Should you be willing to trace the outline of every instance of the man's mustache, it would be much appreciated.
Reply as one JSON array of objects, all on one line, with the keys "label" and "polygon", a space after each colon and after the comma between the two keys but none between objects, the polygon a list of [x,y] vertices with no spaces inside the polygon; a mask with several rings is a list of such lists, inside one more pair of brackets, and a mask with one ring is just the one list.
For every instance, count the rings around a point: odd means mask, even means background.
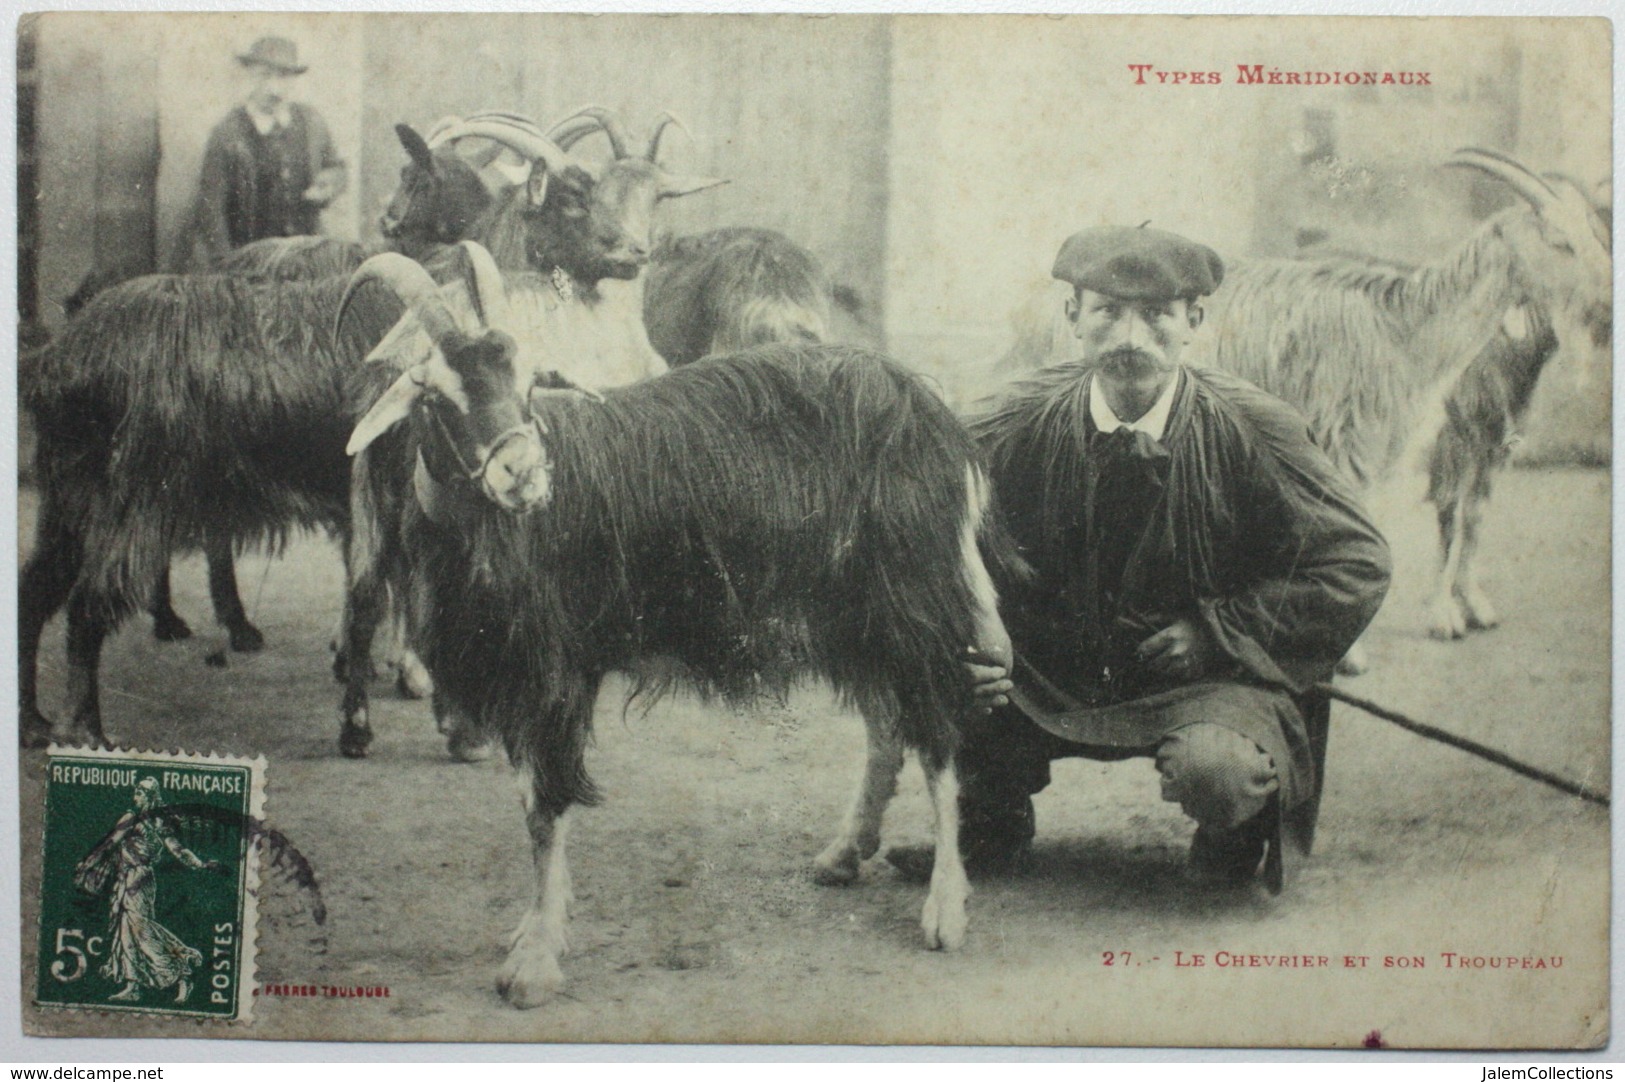
[{"label": "man's mustache", "polygon": [[1121,367],[1144,367],[1153,366],[1159,362],[1157,357],[1143,350],[1133,347],[1120,347],[1101,356],[1099,363],[1104,366]]}]

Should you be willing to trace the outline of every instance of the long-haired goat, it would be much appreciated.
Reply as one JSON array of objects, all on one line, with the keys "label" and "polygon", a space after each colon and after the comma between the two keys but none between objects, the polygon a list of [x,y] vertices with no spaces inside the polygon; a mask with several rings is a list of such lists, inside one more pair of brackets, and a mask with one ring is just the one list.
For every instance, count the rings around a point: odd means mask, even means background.
[{"label": "long-haired goat", "polygon": [[[1505,466],[1521,437],[1518,430],[1526,416],[1539,379],[1560,348],[1559,337],[1543,305],[1529,299],[1507,311],[1500,332],[1463,373],[1445,401],[1445,421],[1430,454],[1428,498],[1435,506],[1440,536],[1440,570],[1428,608],[1429,632],[1436,638],[1460,638],[1469,630],[1492,628],[1500,621],[1478,578],[1476,564],[1483,503],[1490,498],[1495,474]],[[1564,186],[1587,195],[1603,228],[1602,235],[1611,252],[1612,209],[1605,184],[1589,193],[1569,176],[1547,174],[1543,179],[1554,188]]]},{"label": "long-haired goat", "polygon": [[[129,612],[143,575],[150,591],[174,550],[208,545],[218,557],[210,566],[229,569],[232,544],[281,540],[293,525],[321,525],[344,534],[350,513],[350,468],[342,437],[354,421],[346,381],[400,313],[392,308],[334,343],[328,336],[347,279],[269,284],[222,276],[152,276],[125,283],[96,297],[53,342],[21,366],[21,400],[36,417],[42,503],[36,551],[22,572],[19,641],[24,741],[40,743],[51,731],[37,704],[36,657],[42,625],[67,601],[69,622],[68,738],[97,742],[103,738],[96,684],[97,658],[102,640]],[[524,141],[525,152],[541,163],[530,183],[538,200],[547,199],[546,175],[580,169],[567,154],[544,139]],[[218,605],[238,599],[234,582],[210,586]],[[571,219],[577,233],[590,233],[599,222]],[[365,655],[351,673],[366,673]]]},{"label": "long-haired goat", "polygon": [[[259,283],[309,282],[349,275],[369,254],[360,243],[325,236],[300,236],[260,240],[223,254],[214,264],[213,273]],[[235,573],[234,544],[231,530],[227,527],[204,536],[202,546],[206,557],[211,603],[217,622],[226,628],[231,649],[240,652],[256,652],[264,647],[264,635],[249,619],[240,596]],[[177,641],[191,637],[191,627],[174,609],[167,563],[158,577],[149,606],[154,622],[154,637],[161,641]]]},{"label": "long-haired goat", "polygon": [[500,974],[499,988],[513,1006],[532,1007],[559,989],[570,883],[564,848],[569,811],[597,799],[583,759],[602,677],[652,659],[681,663],[680,682],[735,702],[786,689],[800,676],[822,675],[864,712],[870,742],[863,782],[838,836],[817,860],[820,878],[845,883],[878,845],[880,822],[908,747],[922,759],[936,815],[936,864],[922,922],[930,947],[955,948],[964,937],[966,884],[958,849],[953,750],[970,689],[960,664],[968,645],[1008,662],[1009,645],[978,548],[988,498],[974,443],[948,409],[919,379],[883,357],[843,347],[769,347],[711,360],[596,396],[553,390],[542,368],[557,359],[502,335],[506,292],[488,255],[471,250],[478,324],[445,307],[433,279],[408,259],[385,255],[362,266],[355,282],[383,281],[414,307],[437,349],[381,393],[351,442],[355,452],[404,420],[419,451],[403,490],[409,567],[425,604],[418,643],[436,678],[436,708],[451,708],[502,740],[512,761],[530,776],[524,801],[537,874],[536,891]]},{"label": "long-haired goat", "polygon": [[1611,334],[1611,266],[1606,234],[1589,202],[1580,193],[1556,188],[1509,159],[1480,150],[1462,150],[1447,164],[1479,170],[1508,184],[1526,203],[1495,215],[1445,258],[1413,269],[1367,260],[1338,259],[1239,261],[1208,306],[1212,325],[1205,360],[1253,381],[1302,409],[1329,456],[1366,487],[1386,480],[1409,447],[1417,444],[1416,424],[1495,337],[1508,310],[1530,299],[1549,313],[1560,341],[1603,343]]},{"label": "long-haired goat", "polygon": [[[1611,339],[1611,260],[1607,228],[1582,192],[1548,182],[1506,156],[1478,148],[1457,151],[1446,164],[1480,171],[1501,181],[1520,196],[1524,205],[1495,214],[1443,259],[1413,269],[1369,259],[1232,260],[1223,287],[1208,301],[1208,327],[1193,346],[1192,360],[1235,372],[1301,409],[1329,457],[1366,489],[1389,479],[1410,448],[1426,446],[1421,421],[1442,411],[1443,398],[1463,371],[1497,335],[1508,310],[1529,300],[1547,312],[1558,340],[1579,349]],[[1053,304],[1035,305],[1005,363],[1018,367],[1046,365],[1070,357],[1070,337]]]},{"label": "long-haired goat", "polygon": [[[595,389],[628,384],[665,371],[667,366],[650,345],[642,319],[639,271],[647,260],[655,209],[662,200],[704,190],[721,181],[670,173],[654,161],[668,116],[658,119],[643,154],[632,154],[621,122],[605,110],[590,106],[571,115],[540,137],[529,124],[504,114],[485,114],[440,124],[423,146],[447,175],[462,167],[450,162],[463,139],[498,140],[532,160],[549,147],[566,154],[585,137],[599,131],[608,137],[614,157],[595,180],[583,165],[532,170],[514,190],[499,195],[498,209],[481,218],[482,227],[516,267],[496,262],[508,276],[505,330],[530,351],[558,359],[557,365],[574,384]],[[402,562],[400,478],[411,471],[412,448],[393,440],[356,462],[352,512],[353,530],[345,558],[349,583],[344,654],[350,668],[341,710],[341,752],[352,757],[364,756],[371,740],[366,677],[372,637],[387,595],[409,598]],[[403,368],[421,362],[434,348],[418,323],[406,321],[373,352]],[[470,728],[442,711],[439,716],[453,756],[468,759],[483,753]]]},{"label": "long-haired goat", "polygon": [[35,550],[21,571],[19,590],[20,735],[25,744],[43,743],[52,731],[37,707],[37,647],[46,621],[66,603],[68,623],[68,695],[66,740],[103,741],[97,687],[98,658],[104,638],[131,612],[144,605],[173,551],[202,546],[212,538],[278,545],[295,525],[341,530],[347,515],[347,464],[342,450],[353,415],[339,407],[357,361],[399,315],[384,305],[370,310],[335,343],[329,332],[346,280],[268,286],[227,277],[157,275],[134,279],[98,294],[51,342],[19,367],[20,399],[37,423],[40,505]]}]

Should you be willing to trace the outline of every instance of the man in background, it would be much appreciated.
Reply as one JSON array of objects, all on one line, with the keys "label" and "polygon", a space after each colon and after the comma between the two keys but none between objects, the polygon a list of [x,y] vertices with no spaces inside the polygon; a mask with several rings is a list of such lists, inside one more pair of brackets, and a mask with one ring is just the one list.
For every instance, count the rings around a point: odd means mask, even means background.
[{"label": "man in background", "polygon": [[201,270],[232,249],[264,238],[315,234],[320,231],[319,213],[347,188],[347,167],[337,153],[327,126],[313,107],[290,100],[297,78],[309,69],[299,62],[295,43],[284,38],[266,35],[237,57],[250,83],[245,99],[212,129],[205,151],[191,230],[187,239],[192,270]]}]

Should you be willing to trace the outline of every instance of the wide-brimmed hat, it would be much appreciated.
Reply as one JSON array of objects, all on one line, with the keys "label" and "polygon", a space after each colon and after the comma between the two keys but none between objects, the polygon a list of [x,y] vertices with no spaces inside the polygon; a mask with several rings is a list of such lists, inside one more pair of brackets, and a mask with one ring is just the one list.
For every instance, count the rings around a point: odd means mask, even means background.
[{"label": "wide-brimmed hat", "polygon": [[299,64],[296,44],[288,39],[276,36],[265,36],[255,41],[247,52],[238,54],[236,58],[241,64],[260,64],[286,74],[296,75],[305,73],[309,67]]}]

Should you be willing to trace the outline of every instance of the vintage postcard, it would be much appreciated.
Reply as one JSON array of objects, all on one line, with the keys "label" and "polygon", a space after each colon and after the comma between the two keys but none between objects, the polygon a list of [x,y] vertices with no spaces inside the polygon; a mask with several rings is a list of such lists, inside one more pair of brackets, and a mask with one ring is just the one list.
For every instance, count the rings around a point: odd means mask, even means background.
[{"label": "vintage postcard", "polygon": [[1598,1050],[1610,1035],[1612,26],[1602,18],[320,14],[34,12],[17,20],[20,1013],[31,1036],[298,1040]]}]

